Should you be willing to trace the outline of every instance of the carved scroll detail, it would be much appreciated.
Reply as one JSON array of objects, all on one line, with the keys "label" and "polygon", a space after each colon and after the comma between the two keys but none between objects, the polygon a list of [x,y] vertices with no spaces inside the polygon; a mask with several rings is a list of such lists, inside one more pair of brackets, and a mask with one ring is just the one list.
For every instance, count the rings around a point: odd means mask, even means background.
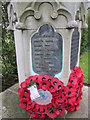
[{"label": "carved scroll detail", "polygon": [[8,9],[8,16],[9,24],[8,29],[10,30],[14,30],[14,25],[15,25],[17,21],[17,17],[16,12],[15,12],[12,4],[9,4]]},{"label": "carved scroll detail", "polygon": [[[77,19],[78,17],[79,21],[81,17],[81,19],[83,24],[83,27],[87,27],[86,22],[87,5],[88,4],[84,2],[72,3],[71,4],[71,5],[67,3],[63,2],[59,2],[59,0],[52,0],[52,2],[48,2],[47,0],[42,0],[40,3],[39,0],[35,0],[32,2],[28,3],[28,5],[26,5],[26,9],[25,7],[22,13],[19,17],[20,18],[17,18],[16,13],[14,10],[13,5],[10,3],[8,7],[8,12],[9,24],[10,22],[8,29],[14,29],[14,25],[16,24],[16,28],[19,29],[26,29],[25,24],[25,20],[26,20],[28,16],[32,16],[37,20],[41,19],[42,15],[40,11],[39,10],[41,4],[46,3],[50,4],[52,6],[53,10],[51,14],[52,15],[50,15],[53,20],[58,19],[56,18],[60,15],[64,15],[65,16],[67,20],[67,24],[66,28],[72,28],[77,27],[77,22],[75,18],[76,18],[76,16],[78,16]],[[78,14],[77,10],[78,12],[79,10],[79,17],[78,15],[77,12]],[[17,24],[16,22],[17,20]]]}]

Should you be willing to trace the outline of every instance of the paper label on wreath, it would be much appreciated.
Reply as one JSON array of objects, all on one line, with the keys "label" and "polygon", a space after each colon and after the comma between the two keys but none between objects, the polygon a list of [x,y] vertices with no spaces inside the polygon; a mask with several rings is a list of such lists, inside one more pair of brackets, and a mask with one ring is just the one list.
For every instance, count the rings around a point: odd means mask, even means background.
[{"label": "paper label on wreath", "polygon": [[31,100],[34,100],[38,98],[39,97],[40,97],[39,93],[35,84],[34,85],[28,88],[28,90],[30,90],[31,95],[30,96]]}]

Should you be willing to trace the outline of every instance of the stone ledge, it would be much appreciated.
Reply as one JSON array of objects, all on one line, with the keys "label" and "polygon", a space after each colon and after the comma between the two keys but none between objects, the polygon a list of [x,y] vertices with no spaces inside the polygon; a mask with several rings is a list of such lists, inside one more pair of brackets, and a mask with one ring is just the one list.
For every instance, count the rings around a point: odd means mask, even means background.
[{"label": "stone ledge", "polygon": [[[19,105],[18,89],[18,86],[20,85],[16,84],[15,85],[5,91],[1,93],[0,94],[0,113],[1,111],[0,118],[2,115],[2,118],[30,118],[29,114],[23,109],[21,109],[21,107]],[[88,97],[88,89],[90,92],[90,87],[89,90],[87,86],[84,86],[83,89],[83,95],[80,106],[79,110],[71,113],[69,113],[64,117],[67,118],[88,118],[88,104],[90,100]],[[62,117],[57,117],[60,118]]]}]

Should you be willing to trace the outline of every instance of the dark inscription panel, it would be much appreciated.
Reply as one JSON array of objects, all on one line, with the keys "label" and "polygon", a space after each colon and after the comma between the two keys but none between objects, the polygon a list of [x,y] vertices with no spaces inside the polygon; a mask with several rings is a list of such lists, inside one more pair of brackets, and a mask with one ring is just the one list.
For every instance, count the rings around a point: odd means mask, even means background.
[{"label": "dark inscription panel", "polygon": [[62,68],[62,46],[63,48],[62,43],[62,37],[59,33],[55,32],[52,26],[48,24],[44,24],[46,25],[41,26],[38,32],[33,35],[31,39],[32,55],[32,59],[33,69],[35,73],[41,74],[45,74],[53,76],[56,74],[60,73],[60,72]]},{"label": "dark inscription panel", "polygon": [[71,60],[70,69],[72,69],[76,66],[78,57],[79,45],[79,35],[78,28],[75,28],[73,34],[72,35],[71,48]]}]

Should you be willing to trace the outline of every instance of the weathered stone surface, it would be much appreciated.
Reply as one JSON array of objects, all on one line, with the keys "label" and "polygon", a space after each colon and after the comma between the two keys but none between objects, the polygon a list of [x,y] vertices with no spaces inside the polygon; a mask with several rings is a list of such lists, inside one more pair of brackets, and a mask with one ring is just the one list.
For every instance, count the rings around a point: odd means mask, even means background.
[{"label": "weathered stone surface", "polygon": [[19,85],[17,84],[14,86],[2,93],[2,118],[29,118],[29,116],[27,112],[23,109],[21,109],[21,107],[19,105],[19,99],[17,89],[18,91],[18,87],[15,87]]},{"label": "weathered stone surface", "polygon": [[[23,109],[20,108],[19,104],[18,91],[17,93],[18,89],[18,84],[15,84],[15,85],[5,91],[1,93],[0,94],[0,119],[2,115],[3,118],[19,118],[17,119],[22,118],[30,118],[30,117],[27,112]],[[88,118],[89,113],[90,109],[88,109],[88,104],[90,100],[90,95],[88,98],[88,90],[90,91],[90,87],[89,90],[88,87],[84,86],[83,89],[83,95],[80,106],[79,110],[74,112],[69,113],[64,117],[67,118]],[[62,117],[57,117],[60,118]],[[2,111],[1,109],[2,107]]]},{"label": "weathered stone surface", "polygon": [[17,93],[18,93],[19,84],[15,84],[15,85],[9,88],[9,90],[13,91]]}]

